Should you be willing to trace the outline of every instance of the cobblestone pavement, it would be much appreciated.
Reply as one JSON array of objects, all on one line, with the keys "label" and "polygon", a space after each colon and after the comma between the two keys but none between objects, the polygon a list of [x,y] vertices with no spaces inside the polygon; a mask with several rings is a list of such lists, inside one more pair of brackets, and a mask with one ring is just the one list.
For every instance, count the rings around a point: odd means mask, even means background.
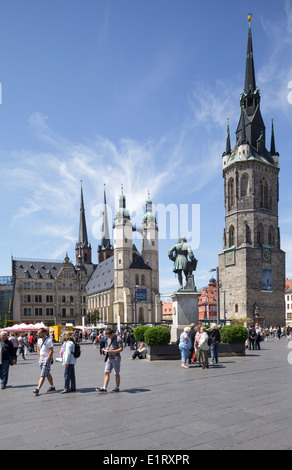
[{"label": "cobblestone pavement", "polygon": [[[219,364],[204,371],[192,365],[188,370],[181,369],[179,361],[168,361],[150,362],[146,360],[129,360],[131,353],[127,347],[122,354],[121,389],[119,394],[108,393],[103,396],[94,389],[103,384],[104,360],[92,345],[82,345],[82,354],[76,367],[77,393],[63,395],[59,393],[63,387],[63,366],[58,363],[53,364],[52,371],[57,392],[50,394],[45,393],[47,382],[37,398],[32,391],[38,382],[39,372],[36,354],[28,355],[26,361],[19,357],[17,366],[11,367],[7,390],[0,390],[0,449],[67,449],[136,450],[247,449],[292,449],[292,366],[288,361],[289,350],[287,339],[272,340],[262,344],[262,351],[248,351],[246,357],[222,358]],[[112,375],[109,390],[114,387],[114,379]],[[58,357],[59,349],[57,345],[54,356]]]}]

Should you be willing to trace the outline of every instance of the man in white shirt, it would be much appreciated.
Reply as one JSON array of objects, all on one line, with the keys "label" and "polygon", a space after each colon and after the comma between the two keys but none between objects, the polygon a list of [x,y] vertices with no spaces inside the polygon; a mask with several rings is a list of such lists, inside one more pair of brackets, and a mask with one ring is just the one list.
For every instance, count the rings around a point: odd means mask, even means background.
[{"label": "man in white shirt", "polygon": [[53,352],[53,343],[51,339],[47,335],[45,328],[41,328],[38,332],[37,352],[40,366],[41,370],[41,374],[37,388],[33,392],[37,397],[40,389],[44,382],[46,377],[48,379],[50,386],[47,392],[51,392],[55,391],[55,387],[53,383],[53,379],[50,372],[52,362]]}]

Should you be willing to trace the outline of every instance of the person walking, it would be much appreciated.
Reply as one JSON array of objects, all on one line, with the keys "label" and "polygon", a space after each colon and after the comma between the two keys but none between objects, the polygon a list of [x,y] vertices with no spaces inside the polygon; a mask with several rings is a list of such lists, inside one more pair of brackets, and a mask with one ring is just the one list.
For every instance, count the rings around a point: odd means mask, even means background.
[{"label": "person walking", "polygon": [[196,362],[197,362],[200,367],[201,365],[201,351],[199,347],[199,343],[201,335],[202,335],[201,331],[201,327],[199,326],[198,325],[197,329],[194,342],[194,346],[196,355]]},{"label": "person walking", "polygon": [[189,351],[191,347],[191,341],[188,334],[189,334],[190,328],[191,327],[185,327],[183,332],[180,336],[179,343],[179,347],[181,354],[181,367],[186,369],[188,368],[186,364],[188,357]]},{"label": "person walking", "polygon": [[46,377],[50,385],[46,392],[55,392],[55,387],[53,383],[53,379],[51,373],[50,373],[53,356],[53,343],[51,339],[47,335],[46,328],[41,328],[38,332],[37,352],[41,373],[38,385],[33,392],[37,396],[39,395],[40,387],[41,389]]},{"label": "person walking", "polygon": [[254,342],[256,351],[257,350],[261,350],[260,344],[261,340],[261,329],[258,324],[257,326],[256,324],[255,331],[255,340]]},{"label": "person walking", "polygon": [[25,348],[24,337],[24,333],[21,333],[18,338],[18,345],[19,351],[19,355],[22,355],[24,361],[25,359]]},{"label": "person walking", "polygon": [[254,325],[250,325],[249,329],[248,330],[248,340],[249,350],[253,349],[254,351],[255,343],[254,345],[255,339],[255,334],[256,336],[255,330],[253,326]]},{"label": "person walking", "polygon": [[76,391],[75,367],[77,361],[74,355],[75,349],[74,336],[73,332],[65,331],[63,335],[63,345],[64,345],[62,358],[64,367],[65,367],[64,374],[64,379],[65,383],[64,388],[61,392],[61,394],[64,394]]},{"label": "person walking", "polygon": [[34,346],[35,342],[35,339],[33,334],[31,331],[29,338],[29,351],[30,353],[35,352]]},{"label": "person walking", "polygon": [[195,328],[195,324],[193,322],[190,326],[189,336],[191,343],[191,345],[188,356],[188,363],[191,364],[194,352],[194,343],[196,332]]},{"label": "person walking", "polygon": [[19,344],[18,340],[14,333],[10,333],[10,335],[8,339],[10,340],[13,345],[14,357],[14,358],[17,364],[17,352]]},{"label": "person walking", "polygon": [[114,330],[111,328],[106,328],[105,333],[107,340],[107,346],[104,350],[106,353],[105,361],[104,378],[104,385],[96,389],[98,392],[106,393],[110,378],[110,375],[113,369],[114,371],[116,383],[116,387],[111,392],[120,392],[120,379],[121,353],[123,350],[123,343],[122,339],[118,336],[116,336]]},{"label": "person walking", "polygon": [[209,336],[211,339],[211,360],[213,364],[216,363],[218,363],[218,350],[219,344],[221,340],[220,333],[215,323],[213,323],[209,331]]},{"label": "person walking", "polygon": [[14,350],[12,342],[8,338],[7,332],[3,331],[0,334],[0,370],[1,390],[6,389],[8,380],[9,372],[9,368],[11,364],[16,365],[16,360],[14,356]]},{"label": "person walking", "polygon": [[201,335],[199,343],[199,347],[201,351],[202,359],[202,369],[209,368],[208,358],[208,354],[209,348],[208,341],[209,337],[205,327],[202,327],[201,330],[202,335]]},{"label": "person walking", "polygon": [[100,355],[105,355],[104,350],[104,349],[106,345],[106,340],[107,342],[106,336],[104,332],[105,331],[102,331],[99,336]]},{"label": "person walking", "polygon": [[134,336],[133,331],[132,329],[129,336],[129,340],[130,350],[134,350],[135,348],[135,340]]}]

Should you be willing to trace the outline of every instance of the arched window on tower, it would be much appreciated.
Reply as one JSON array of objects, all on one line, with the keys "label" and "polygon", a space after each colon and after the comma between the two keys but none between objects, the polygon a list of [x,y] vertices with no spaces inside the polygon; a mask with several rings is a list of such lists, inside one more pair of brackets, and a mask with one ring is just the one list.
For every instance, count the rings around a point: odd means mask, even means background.
[{"label": "arched window on tower", "polygon": [[235,243],[234,244],[235,239],[234,234],[234,227],[232,224],[229,229],[229,247],[232,247]]},{"label": "arched window on tower", "polygon": [[245,227],[246,231],[245,238],[245,242],[248,244],[252,244],[251,231],[251,230],[248,224],[246,223]]},{"label": "arched window on tower", "polygon": [[258,224],[257,229],[257,243],[259,246],[263,244],[264,242],[264,235],[263,230],[263,226],[260,222],[260,224]]},{"label": "arched window on tower", "polygon": [[139,285],[139,276],[140,275],[136,274],[135,279],[135,284],[138,285]]},{"label": "arched window on tower", "polygon": [[273,226],[271,226],[269,227],[268,236],[268,245],[273,246],[275,243],[275,231]]},{"label": "arched window on tower", "polygon": [[248,195],[248,175],[245,173],[244,173],[241,178],[240,185],[240,193],[241,197],[244,197]]},{"label": "arched window on tower", "polygon": [[141,285],[144,286],[145,284],[145,278],[144,274],[142,274],[141,279]]},{"label": "arched window on tower", "polygon": [[228,182],[228,210],[231,210],[234,206],[234,179],[232,178],[230,178]]},{"label": "arched window on tower", "polygon": [[269,183],[267,178],[266,176],[262,178],[260,182],[260,206],[263,208],[270,208],[270,196]]}]

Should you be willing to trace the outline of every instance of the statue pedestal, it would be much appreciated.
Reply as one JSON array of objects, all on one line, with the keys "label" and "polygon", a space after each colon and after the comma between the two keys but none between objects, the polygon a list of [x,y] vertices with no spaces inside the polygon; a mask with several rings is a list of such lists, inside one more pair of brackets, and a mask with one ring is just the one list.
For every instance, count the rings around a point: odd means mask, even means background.
[{"label": "statue pedestal", "polygon": [[171,330],[171,343],[176,342],[180,335],[183,331],[186,326],[190,326],[191,323],[194,323],[197,327],[198,323],[198,297],[201,295],[193,290],[183,289],[173,293],[171,296],[173,304],[173,324]]}]

